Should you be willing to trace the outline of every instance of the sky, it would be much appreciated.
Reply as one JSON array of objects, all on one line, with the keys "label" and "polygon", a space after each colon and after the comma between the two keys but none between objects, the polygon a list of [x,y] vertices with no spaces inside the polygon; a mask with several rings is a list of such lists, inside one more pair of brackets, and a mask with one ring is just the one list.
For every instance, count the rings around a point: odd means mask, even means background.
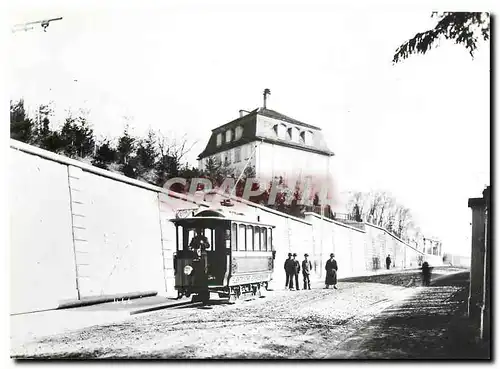
[{"label": "sky", "polygon": [[16,10],[11,19],[13,24],[62,15],[63,20],[51,24],[45,33],[39,29],[10,34],[8,75],[9,97],[14,100],[23,97],[30,106],[53,101],[57,117],[63,118],[66,110],[86,109],[98,137],[118,137],[127,121],[138,136],[151,128],[171,137],[187,136],[195,145],[187,158],[193,166],[209,138],[211,129],[237,118],[239,109],[252,110],[261,106],[264,87],[271,90],[268,107],[296,119],[322,128],[329,147],[335,154],[331,162],[339,191],[385,190],[410,209],[424,234],[442,239],[444,251],[470,254],[471,213],[466,201],[471,197],[479,197],[490,180],[490,84],[489,43],[482,43],[473,60],[462,46],[445,41],[425,55],[413,56],[398,65],[392,65],[392,56],[399,45],[416,33],[432,27],[437,20],[430,18],[431,10],[340,8],[333,5],[292,2],[288,5],[270,3],[205,5],[188,2],[151,2],[141,6],[116,6],[76,8],[58,6],[51,9],[24,8]]}]

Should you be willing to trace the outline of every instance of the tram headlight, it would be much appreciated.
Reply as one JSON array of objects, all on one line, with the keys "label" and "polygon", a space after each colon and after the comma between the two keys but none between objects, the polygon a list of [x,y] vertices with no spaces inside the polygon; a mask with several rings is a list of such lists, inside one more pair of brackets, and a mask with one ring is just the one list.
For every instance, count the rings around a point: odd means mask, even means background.
[{"label": "tram headlight", "polygon": [[184,274],[186,275],[190,275],[192,273],[193,269],[193,267],[189,265],[186,265],[183,270]]}]

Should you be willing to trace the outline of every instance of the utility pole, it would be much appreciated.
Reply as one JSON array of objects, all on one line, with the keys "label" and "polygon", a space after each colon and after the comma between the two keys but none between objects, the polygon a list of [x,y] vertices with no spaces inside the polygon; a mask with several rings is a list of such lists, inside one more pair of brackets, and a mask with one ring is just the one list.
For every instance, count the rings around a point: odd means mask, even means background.
[{"label": "utility pole", "polygon": [[59,18],[55,18],[24,23],[17,24],[13,26],[12,30],[12,34],[21,31],[26,31],[34,29],[34,25],[40,24],[44,31],[45,33],[50,23],[51,22],[61,20],[64,18],[62,17],[57,17]]}]

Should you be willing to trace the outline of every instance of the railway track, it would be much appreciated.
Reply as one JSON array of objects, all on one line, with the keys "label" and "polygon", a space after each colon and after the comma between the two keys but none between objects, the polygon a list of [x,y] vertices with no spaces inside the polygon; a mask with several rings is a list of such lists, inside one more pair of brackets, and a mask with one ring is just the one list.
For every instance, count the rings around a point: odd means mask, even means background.
[{"label": "railway track", "polygon": [[231,305],[236,304],[240,302],[251,300],[259,298],[263,298],[266,296],[259,296],[261,297],[253,296],[243,296],[235,301],[229,301],[226,299],[215,299],[211,300],[207,303],[199,301],[186,301],[174,303],[168,303],[158,304],[153,306],[137,309],[130,312],[130,315],[134,315],[146,313],[161,310],[169,309],[173,310],[181,308],[186,308],[205,307],[209,308],[214,305],[227,304]]}]

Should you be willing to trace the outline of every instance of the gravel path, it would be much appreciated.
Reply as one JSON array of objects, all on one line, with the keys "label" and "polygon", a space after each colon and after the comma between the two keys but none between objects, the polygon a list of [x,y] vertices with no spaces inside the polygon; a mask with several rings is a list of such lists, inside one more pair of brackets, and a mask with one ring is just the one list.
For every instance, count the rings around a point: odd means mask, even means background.
[{"label": "gravel path", "polygon": [[341,282],[338,290],[324,290],[319,287],[309,291],[272,291],[264,298],[240,302],[236,304],[216,303],[204,308],[182,308],[166,310],[135,316],[127,320],[54,335],[11,347],[11,356],[19,358],[156,358],[166,359],[231,358],[239,359],[252,358],[273,358],[310,359],[335,357],[335,348],[388,306],[415,293],[416,289],[379,283]]}]

